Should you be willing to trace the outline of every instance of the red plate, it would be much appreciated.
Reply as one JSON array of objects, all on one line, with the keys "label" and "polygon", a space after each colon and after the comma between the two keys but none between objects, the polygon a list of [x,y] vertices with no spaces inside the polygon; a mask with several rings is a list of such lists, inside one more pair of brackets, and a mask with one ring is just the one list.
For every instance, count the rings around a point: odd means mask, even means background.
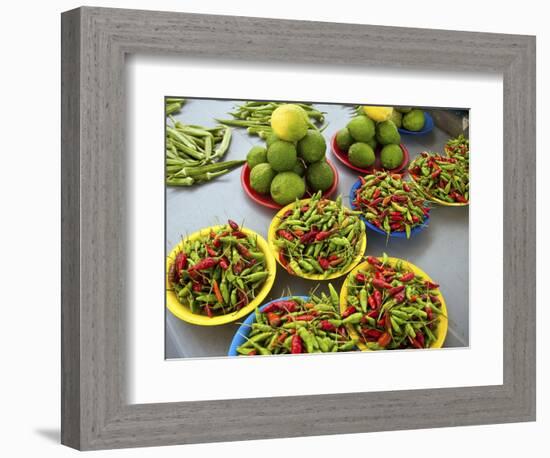
[{"label": "red plate", "polygon": [[370,174],[375,170],[384,170],[396,173],[400,172],[407,167],[409,160],[409,152],[403,143],[399,145],[403,153],[403,162],[397,167],[393,169],[386,169],[380,165],[380,151],[382,147],[378,146],[375,152],[375,162],[373,166],[366,168],[361,168],[354,165],[350,162],[347,153],[339,149],[336,140],[336,133],[332,138],[331,144],[333,153],[343,164],[352,169],[366,174]]},{"label": "red plate", "polygon": [[[250,198],[259,204],[269,208],[278,209],[282,208],[284,206],[278,204],[272,199],[270,195],[264,195],[257,192],[250,186],[250,167],[245,163],[242,168],[241,175],[241,183],[244,190]],[[332,163],[328,159],[327,162],[333,171],[334,175],[334,181],[331,187],[323,193],[323,197],[328,198],[335,192],[339,181],[338,172]],[[311,197],[311,193],[306,188],[306,194],[302,197],[305,198]]]}]

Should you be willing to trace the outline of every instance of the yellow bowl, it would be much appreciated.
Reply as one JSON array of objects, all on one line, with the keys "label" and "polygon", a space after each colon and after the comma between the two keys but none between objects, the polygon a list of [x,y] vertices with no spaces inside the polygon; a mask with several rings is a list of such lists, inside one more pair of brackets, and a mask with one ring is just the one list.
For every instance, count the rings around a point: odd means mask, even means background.
[{"label": "yellow bowl", "polygon": [[218,315],[211,318],[207,316],[192,313],[189,307],[179,302],[176,295],[171,289],[168,279],[168,273],[170,266],[178,253],[182,248],[185,241],[192,241],[209,234],[211,230],[217,230],[224,226],[212,226],[193,233],[174,247],[166,259],[166,305],[170,312],[180,319],[189,323],[202,326],[216,326],[229,323],[247,315],[260,305],[271,289],[274,283],[276,272],[276,263],[265,239],[255,232],[244,227],[240,229],[248,235],[256,236],[258,246],[265,255],[266,268],[269,274],[264,284],[254,299],[245,307],[237,311],[223,315]]},{"label": "yellow bowl", "polygon": [[[436,341],[431,344],[429,348],[442,348],[447,334],[448,326],[448,320],[446,304],[443,296],[437,288],[441,302],[441,309],[442,313],[435,333]],[[354,268],[345,280],[340,293],[340,308],[342,313],[347,307],[348,285],[349,278],[355,275],[359,270],[371,270],[374,268],[367,262],[363,262]],[[387,260],[392,267],[399,261],[406,267],[425,280],[433,283],[433,281],[426,273],[416,266],[405,260],[391,257]],[[347,328],[349,333],[352,338],[359,339],[359,336],[355,329],[352,325],[348,325]],[[375,351],[369,349],[363,342],[359,341],[356,345],[363,351]],[[381,260],[382,258],[377,258]]]},{"label": "yellow bowl", "polygon": [[418,177],[409,171],[409,175],[412,177],[414,185],[424,194],[429,201],[439,204],[443,206],[457,207],[461,207],[469,205],[469,202],[465,203],[455,202],[447,202],[433,196],[422,187],[418,182]]},{"label": "yellow bowl", "polygon": [[[357,264],[361,262],[367,246],[367,241],[366,230],[364,230],[359,251],[352,263],[345,269],[341,271],[334,272],[331,274],[310,274],[302,272],[300,275],[296,274],[294,275],[302,278],[318,281],[321,280],[331,280],[343,276],[352,270]],[[294,207],[295,203],[291,203],[280,210],[272,220],[269,228],[268,235],[269,246],[274,254],[277,262],[284,268],[279,259],[279,254],[280,250],[274,243],[276,236],[276,232],[280,224],[280,222],[285,212]],[[304,205],[310,201],[310,199],[304,199],[300,201],[300,205]]]}]

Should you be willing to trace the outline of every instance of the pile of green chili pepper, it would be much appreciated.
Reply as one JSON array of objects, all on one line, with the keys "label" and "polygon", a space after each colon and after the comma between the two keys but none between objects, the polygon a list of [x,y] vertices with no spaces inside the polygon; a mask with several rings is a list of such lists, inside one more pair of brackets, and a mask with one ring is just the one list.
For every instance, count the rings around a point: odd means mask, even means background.
[{"label": "pile of green chili pepper", "polygon": [[192,313],[206,315],[210,317],[238,311],[255,298],[256,294],[262,287],[269,275],[266,267],[265,256],[258,246],[255,236],[247,235],[236,222],[229,220],[227,224],[198,239],[184,241],[183,246],[176,255],[169,269],[168,279],[180,303],[189,307]]},{"label": "pile of green chili pepper", "polygon": [[445,153],[450,157],[457,159],[458,162],[463,164],[463,166],[469,169],[469,140],[462,134],[457,137],[449,139],[445,145],[444,148]]},{"label": "pile of green chili pepper", "polygon": [[429,216],[430,209],[422,195],[413,187],[401,179],[403,175],[384,172],[376,172],[360,178],[362,185],[357,189],[353,203],[354,207],[360,210],[367,221],[389,234],[393,232],[404,231],[409,239],[412,228],[422,225]]},{"label": "pile of green chili pepper", "polygon": [[231,128],[224,126],[218,126],[211,128],[193,125],[186,125],[174,119],[171,114],[179,111],[185,99],[166,98],[166,113],[171,122],[166,124],[166,184],[170,186],[189,186],[208,181],[227,173],[234,168],[243,164],[245,160],[238,160],[219,162],[228,150],[231,141],[232,133]]},{"label": "pile of green chili pepper", "polygon": [[412,161],[409,167],[409,172],[420,189],[428,198],[433,197],[449,203],[468,203],[469,199],[469,172],[463,160],[453,157],[449,157],[423,152]]},{"label": "pile of green chili pepper", "polygon": [[330,274],[343,271],[352,263],[359,253],[361,246],[361,240],[364,236],[365,227],[359,217],[360,212],[351,210],[343,206],[341,195],[335,202],[321,197],[320,191],[307,201],[297,201],[280,219],[273,242],[279,250],[279,261],[289,273],[301,276],[305,274]]},{"label": "pile of green chili pepper", "polygon": [[400,260],[392,267],[389,263],[386,254],[382,258],[366,257],[370,267],[353,273],[347,279],[349,291],[347,299],[347,307],[341,316],[350,321],[362,341],[370,350],[416,348],[429,348],[436,340],[436,334],[441,313],[441,296],[438,289],[438,285],[425,280],[410,270]]},{"label": "pile of green chili pepper", "polygon": [[339,297],[334,288],[329,283],[330,297],[323,293],[318,296],[313,294],[306,300],[300,297],[293,297],[285,298],[269,303],[262,311],[255,309],[255,321],[250,327],[250,332],[246,338],[246,342],[237,348],[237,352],[241,355],[260,355],[340,352],[356,350],[357,341],[349,337],[346,326],[350,322],[341,317],[339,311]]},{"label": "pile of green chili pepper", "polygon": [[[285,103],[281,102],[265,102],[249,101],[235,107],[235,111],[229,113],[233,119],[217,120],[219,123],[229,126],[247,128],[248,134],[257,135],[264,139],[272,132],[271,125],[271,117],[274,110]],[[323,124],[325,119],[324,113],[314,108],[310,104],[296,103],[305,110],[313,124],[314,123]],[[323,130],[326,126],[322,126],[319,130]]]}]

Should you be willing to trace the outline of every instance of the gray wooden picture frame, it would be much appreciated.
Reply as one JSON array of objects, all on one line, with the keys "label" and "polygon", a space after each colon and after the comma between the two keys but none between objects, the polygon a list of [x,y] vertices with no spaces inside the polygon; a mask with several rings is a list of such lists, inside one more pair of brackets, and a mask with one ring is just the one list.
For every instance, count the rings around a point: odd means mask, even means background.
[{"label": "gray wooden picture frame", "polygon": [[[62,438],[62,443],[81,450],[320,435],[527,421],[535,418],[535,36],[525,36],[391,27],[82,7],[62,14]],[[375,66],[455,71],[492,72],[503,74],[504,98],[504,343],[503,385],[437,389],[135,405],[127,404],[125,393],[125,310],[128,305],[125,284],[126,173],[125,166],[125,55],[149,53],[280,62]]]}]

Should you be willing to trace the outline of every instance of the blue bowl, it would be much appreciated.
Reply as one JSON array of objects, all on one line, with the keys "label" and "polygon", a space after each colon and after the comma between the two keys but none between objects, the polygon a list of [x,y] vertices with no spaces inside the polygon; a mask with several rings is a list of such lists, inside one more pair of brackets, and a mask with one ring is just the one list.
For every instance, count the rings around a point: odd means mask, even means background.
[{"label": "blue bowl", "polygon": [[[359,210],[353,203],[357,190],[361,187],[361,181],[357,180],[351,188],[349,197],[350,207],[354,210]],[[368,228],[374,232],[387,236],[388,234],[383,230],[379,228],[371,223],[362,215],[360,217]],[[411,229],[411,237],[412,237],[423,231],[428,225],[430,218],[429,214],[425,219],[424,224],[415,227]],[[393,231],[388,235],[391,237],[398,238],[407,239],[406,232],[404,231]]]},{"label": "blue bowl", "polygon": [[434,123],[432,118],[430,114],[424,111],[425,121],[424,125],[421,131],[412,131],[402,128],[398,128],[398,130],[401,134],[410,135],[414,135],[418,136],[420,135],[424,135],[432,131],[434,127]]},{"label": "blue bowl", "polygon": [[[238,356],[237,348],[245,343],[248,336],[251,330],[251,325],[256,321],[255,312],[252,312],[244,321],[238,329],[233,338],[231,342],[230,347],[228,352],[228,356]],[[309,299],[309,296],[288,296],[275,299],[259,307],[259,310],[262,311],[269,305],[274,302],[285,300],[289,300],[294,297],[298,297],[305,300]]]}]

